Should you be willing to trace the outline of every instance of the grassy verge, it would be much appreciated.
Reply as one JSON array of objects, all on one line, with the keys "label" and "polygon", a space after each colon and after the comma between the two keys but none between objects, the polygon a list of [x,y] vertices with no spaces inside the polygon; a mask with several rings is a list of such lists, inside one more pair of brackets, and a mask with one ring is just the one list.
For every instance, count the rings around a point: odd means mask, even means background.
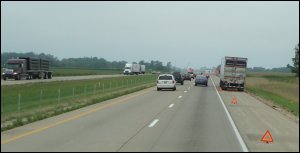
[{"label": "grassy verge", "polygon": [[87,80],[65,81],[34,84],[30,84],[7,86],[1,86],[1,131],[3,131],[39,120],[67,112],[73,110],[114,98],[147,88],[155,85],[156,75],[144,75],[142,76],[132,76],[112,78],[107,78]]},{"label": "grassy verge", "polygon": [[273,102],[281,106],[282,107],[295,115],[299,115],[299,104],[296,103],[288,99],[284,98],[281,96],[276,94],[262,89],[247,87],[247,91],[252,92],[250,93],[255,93],[256,95],[261,97],[265,99]]},{"label": "grassy verge", "polygon": [[267,72],[269,73],[251,73],[246,79],[246,91],[254,94],[261,97],[262,98],[271,101],[276,104],[298,116],[299,114],[299,78],[294,77],[294,74],[288,73],[273,73]]}]

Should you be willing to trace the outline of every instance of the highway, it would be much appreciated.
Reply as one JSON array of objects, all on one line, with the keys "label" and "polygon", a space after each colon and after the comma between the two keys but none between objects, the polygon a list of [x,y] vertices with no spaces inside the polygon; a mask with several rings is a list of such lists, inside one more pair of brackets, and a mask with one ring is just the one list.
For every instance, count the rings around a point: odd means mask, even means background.
[{"label": "highway", "polygon": [[[194,86],[192,81],[185,81],[184,85],[177,84],[177,91],[166,90],[164,91],[156,91],[156,87],[154,87],[87,107],[17,128],[1,133],[1,152],[14,151],[43,152],[52,151],[56,152],[60,151],[99,152],[105,151],[118,152],[154,152],[158,151],[169,152],[225,151],[237,151],[299,151],[299,123],[295,123],[271,108],[250,97],[247,93],[241,92],[234,92],[220,91],[220,94],[212,81],[214,79],[216,83],[218,78],[214,77],[209,80],[208,87],[202,86]],[[260,142],[260,138],[264,133],[266,129],[270,130],[274,139],[274,143],[267,144]],[[230,101],[233,93],[239,100],[237,105],[231,105]],[[261,116],[258,114],[266,114]]]},{"label": "highway", "polygon": [[[224,111],[212,84],[210,83],[209,87],[193,87],[192,82],[186,81],[184,86],[178,85],[176,91],[162,91],[158,92],[153,88],[146,90],[146,92],[136,97],[130,98],[100,110],[65,123],[5,144],[1,144],[1,151],[241,151],[240,145]],[[103,104],[98,107],[107,105]]]}]

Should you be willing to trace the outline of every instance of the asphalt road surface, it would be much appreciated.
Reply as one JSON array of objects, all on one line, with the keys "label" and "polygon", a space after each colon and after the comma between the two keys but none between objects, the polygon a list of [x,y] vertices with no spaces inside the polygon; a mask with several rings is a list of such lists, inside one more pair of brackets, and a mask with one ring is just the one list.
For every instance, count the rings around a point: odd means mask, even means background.
[{"label": "asphalt road surface", "polygon": [[[248,93],[240,92],[217,91],[211,78],[207,87],[203,86],[194,86],[192,81],[185,81],[184,85],[177,84],[177,90],[156,91],[155,87],[144,90],[67,113],[17,128],[1,133],[1,151],[79,151],[83,152],[92,151],[132,152],[141,151],[186,152],[199,151],[299,151],[299,123],[295,123],[279,113],[275,110],[263,104],[247,94]],[[267,144],[260,141],[266,129],[270,130],[274,140],[274,142]],[[237,104],[231,106],[230,101],[233,94],[239,99]],[[216,83],[218,78],[213,77]]]}]

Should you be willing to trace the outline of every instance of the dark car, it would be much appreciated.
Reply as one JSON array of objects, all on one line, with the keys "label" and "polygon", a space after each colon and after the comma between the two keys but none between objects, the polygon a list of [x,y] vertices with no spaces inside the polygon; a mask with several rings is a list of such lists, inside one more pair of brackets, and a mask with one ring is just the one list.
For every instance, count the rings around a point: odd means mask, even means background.
[{"label": "dark car", "polygon": [[181,83],[182,86],[184,83],[184,79],[181,73],[179,72],[175,72],[171,74],[174,76],[176,83]]},{"label": "dark car", "polygon": [[207,86],[208,82],[208,80],[206,76],[201,75],[197,75],[195,79],[195,85],[196,87],[199,83],[199,85],[203,85]]},{"label": "dark car", "polygon": [[190,80],[191,82],[191,78],[189,74],[184,74],[184,80]]}]

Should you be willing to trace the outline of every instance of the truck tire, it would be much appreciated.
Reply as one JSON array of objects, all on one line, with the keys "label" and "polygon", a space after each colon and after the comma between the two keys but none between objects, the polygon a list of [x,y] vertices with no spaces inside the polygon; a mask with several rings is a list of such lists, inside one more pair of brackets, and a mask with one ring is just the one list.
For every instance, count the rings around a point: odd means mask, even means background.
[{"label": "truck tire", "polygon": [[238,91],[244,91],[244,88],[238,88]]},{"label": "truck tire", "polygon": [[19,75],[18,74],[15,78],[15,80],[21,80],[21,76]]},{"label": "truck tire", "polygon": [[173,91],[176,91],[176,87],[175,88],[174,86]]},{"label": "truck tire", "polygon": [[222,89],[223,88],[221,79],[219,85]]},{"label": "truck tire", "polygon": [[158,88],[157,87],[157,91],[160,91],[162,89]]},{"label": "truck tire", "polygon": [[52,73],[48,73],[48,79],[52,79]]},{"label": "truck tire", "polygon": [[184,82],[181,82],[181,85],[184,85]]},{"label": "truck tire", "polygon": [[3,80],[6,80],[8,78],[4,77],[3,76]]},{"label": "truck tire", "polygon": [[29,74],[29,80],[32,80],[33,78],[32,74]]},{"label": "truck tire", "polygon": [[44,73],[44,77],[42,78],[47,79],[48,79],[48,73]]}]

